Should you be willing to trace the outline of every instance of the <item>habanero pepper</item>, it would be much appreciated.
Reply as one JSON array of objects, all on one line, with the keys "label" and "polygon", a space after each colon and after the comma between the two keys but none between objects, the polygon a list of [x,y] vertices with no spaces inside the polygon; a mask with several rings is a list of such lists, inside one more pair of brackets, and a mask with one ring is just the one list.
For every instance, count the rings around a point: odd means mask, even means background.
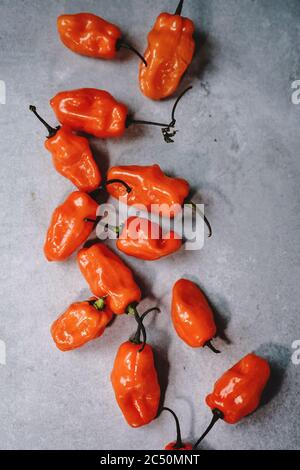
[{"label": "habanero pepper", "polygon": [[[118,350],[114,363],[111,375],[111,381],[115,394],[116,400],[126,421],[131,427],[135,428],[143,426],[149,423],[156,418],[158,411],[160,400],[161,392],[154,360],[152,347],[146,343],[146,334],[143,325],[143,319],[149,312],[157,309],[150,309],[141,316],[137,316],[138,326],[136,333],[132,338],[121,345]],[[142,329],[144,330],[143,337],[143,341],[139,338]]]},{"label": "habanero pepper", "polygon": [[76,135],[69,126],[58,126],[55,128],[52,127],[38,114],[35,106],[28,107],[44,125],[49,133],[45,142],[45,147],[52,155],[53,164],[56,170],[63,176],[71,181],[79,190],[83,191],[90,192],[98,188],[102,180],[100,172],[92,154],[88,140],[84,137]]},{"label": "habanero pepper", "polygon": [[101,336],[104,332],[106,327],[111,321],[114,314],[106,304],[104,299],[94,297],[92,297],[86,301],[76,302],[70,305],[66,311],[55,320],[51,327],[51,335],[57,347],[62,351],[69,351],[80,347],[92,340]]},{"label": "habanero pepper", "polygon": [[104,59],[114,59],[120,48],[125,48],[130,50],[139,56],[146,66],[148,65],[142,55],[132,46],[124,41],[121,37],[122,33],[119,27],[94,14],[85,12],[76,14],[68,14],[60,15],[57,20],[57,27],[60,38],[65,46],[74,52],[86,56]]},{"label": "habanero pepper", "polygon": [[212,310],[205,296],[195,283],[186,279],[180,279],[174,284],[172,294],[172,299],[171,316],[174,327],[179,337],[189,346],[195,348],[207,346],[215,353],[220,353],[210,342],[212,338],[216,335],[216,326]]},{"label": "habanero pepper", "polygon": [[[151,209],[155,212],[156,207],[151,205],[166,205],[166,208],[162,207],[162,215],[169,215],[168,208],[174,205],[178,205],[178,210],[182,206],[190,191],[189,185],[187,181],[181,178],[175,178],[165,175],[158,164],[148,166],[140,165],[119,166],[111,167],[108,172],[107,176],[108,182],[117,179],[124,181],[131,189],[130,193],[126,192],[123,187],[118,183],[113,182],[107,186],[108,193],[115,198],[123,200],[128,205],[136,205],[143,204],[149,212]],[[173,211],[170,215],[176,215]]]},{"label": "habanero pepper", "polygon": [[[145,206],[148,211],[153,211],[153,213],[159,213],[163,216],[172,217],[179,213],[183,205],[187,204],[192,206],[194,210],[198,210],[196,204],[188,198],[190,191],[189,183],[184,179],[167,176],[162,170],[158,164],[148,166],[142,165],[116,166],[112,167],[108,170],[107,179],[107,191],[113,197],[120,200],[128,205],[137,206],[141,205]],[[201,214],[208,228],[209,236],[213,233],[210,224],[205,215]],[[126,184],[128,188],[121,184],[120,180]]]},{"label": "habanero pepper", "polygon": [[211,422],[206,430],[193,447],[196,449],[200,443],[218,420],[221,419],[230,424],[234,424],[238,422],[243,418],[253,412],[259,405],[262,393],[270,377],[270,367],[267,361],[254,353],[250,353],[244,357],[230,369],[221,376],[215,384],[213,392],[206,397],[206,403],[211,408],[213,415]]},{"label": "habanero pepper", "polygon": [[101,138],[114,138],[122,136],[127,128],[133,124],[152,125],[160,127],[165,141],[168,142],[173,142],[172,137],[178,132],[170,130],[174,127],[176,122],[175,115],[175,110],[179,101],[188,89],[183,92],[177,99],[172,110],[171,121],[169,124],[157,122],[141,120],[135,120],[129,115],[127,106],[117,101],[111,94],[106,91],[93,88],[82,88],[74,90],[64,91],[57,94],[50,100],[50,104],[57,118],[62,125],[69,126],[74,130],[83,132]]},{"label": "habanero pepper", "polygon": [[[120,227],[112,227],[112,230],[117,233],[118,239],[117,237],[116,245],[119,250],[129,256],[150,261],[156,260],[169,255],[179,250],[182,245],[182,240],[172,231],[163,233],[161,228],[158,224],[154,223],[147,219],[135,216],[133,216],[128,218],[126,222]],[[107,223],[106,227],[111,228]]]},{"label": "habanero pepper", "polygon": [[48,261],[62,261],[66,259],[80,247],[88,238],[94,228],[94,223],[85,219],[95,219],[98,205],[89,195],[81,191],[75,191],[70,194],[63,203],[54,210],[47,233],[44,248],[45,255]]},{"label": "habanero pepper", "polygon": [[147,63],[147,67],[143,64],[140,65],[139,77],[140,89],[145,96],[154,100],[159,100],[168,97],[176,91],[182,77],[192,60],[195,48],[195,42],[193,38],[194,28],[193,22],[189,19],[181,16],[183,1],[181,0],[176,10],[175,14],[162,13],[158,16],[152,29],[148,35],[148,46],[144,55]]},{"label": "habanero pepper", "polygon": [[161,411],[167,411],[171,413],[174,418],[176,425],[176,432],[177,434],[176,441],[171,442],[165,446],[164,450],[175,451],[193,450],[193,445],[190,443],[184,443],[182,439],[181,434],[180,424],[177,416],[174,411],[167,407],[163,407]]},{"label": "habanero pepper", "polygon": [[136,314],[136,305],[141,299],[141,291],[134,279],[131,271],[116,254],[111,251],[108,247],[101,243],[97,243],[88,248],[82,248],[77,255],[77,261],[82,274],[88,283],[93,294],[99,297],[106,297],[106,302],[110,309],[116,314],[121,314],[125,313],[132,314]]}]

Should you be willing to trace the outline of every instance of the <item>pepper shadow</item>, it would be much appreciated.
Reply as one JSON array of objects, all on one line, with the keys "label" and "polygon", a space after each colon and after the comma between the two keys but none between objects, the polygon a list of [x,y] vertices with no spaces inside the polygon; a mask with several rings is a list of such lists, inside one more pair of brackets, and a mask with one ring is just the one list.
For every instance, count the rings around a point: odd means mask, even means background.
[{"label": "pepper shadow", "polygon": [[196,204],[203,204],[205,205],[205,209],[206,211],[206,207],[210,207],[211,201],[208,195],[204,193],[204,188],[201,184],[196,187],[194,186],[190,186],[190,192],[187,199],[192,201]]},{"label": "pepper shadow", "polygon": [[[196,29],[194,33],[195,45],[195,52],[193,60],[188,69],[182,81],[182,86],[186,86],[191,85],[193,80],[195,79],[202,80],[204,73],[207,69],[213,69],[213,59],[215,58],[218,49],[216,41],[212,39],[208,32],[202,30]],[[208,96],[210,93],[208,84],[205,82],[201,85]]]},{"label": "pepper shadow", "polygon": [[83,248],[89,248],[94,245],[101,242],[102,241],[97,238],[94,237],[89,239],[84,243]]},{"label": "pepper shadow", "polygon": [[[99,139],[93,137],[89,137],[90,146],[93,154],[94,159],[99,169],[102,176],[102,184],[106,180],[106,176],[110,165],[110,158],[109,153],[107,147],[107,143],[105,140]],[[96,190],[91,193],[91,195],[95,201],[99,204],[103,204],[107,202],[109,195],[107,191],[105,189],[101,190]]]},{"label": "pepper shadow", "polygon": [[[181,428],[182,436],[184,441],[187,441],[193,443],[194,439],[195,431],[195,408],[194,404],[190,398],[186,396],[180,395],[179,395],[175,397],[177,398],[175,399],[185,402],[190,410],[190,418],[191,416],[190,423],[190,427],[187,435],[184,429]],[[182,415],[182,407],[179,408],[181,413]],[[180,422],[180,414],[178,417]]]},{"label": "pepper shadow", "polygon": [[264,358],[268,361],[270,365],[271,373],[270,378],[266,386],[262,395],[261,402],[261,406],[268,404],[279,392],[282,386],[286,373],[287,368],[290,362],[290,351],[287,347],[273,342],[269,342],[261,345],[258,349],[253,352]]},{"label": "pepper shadow", "polygon": [[[142,298],[149,298],[156,299],[151,287],[146,279],[144,273],[146,271],[135,264],[134,268],[130,266],[130,257],[125,257],[125,256],[122,258],[124,262],[132,271],[136,282],[140,288],[142,293]],[[147,262],[141,261],[141,263],[143,263],[145,268],[146,268],[148,273],[148,277],[150,277],[154,278],[155,276],[154,272],[148,264],[147,266]],[[122,253],[118,252],[116,253],[121,257],[122,257]],[[151,276],[151,271],[152,271],[152,275]]]},{"label": "pepper shadow", "polygon": [[[144,138],[147,134],[147,131],[149,134],[149,127],[151,126],[143,125],[133,124],[131,125],[125,129],[125,133],[120,138],[125,143],[123,144],[130,142],[135,141],[138,139]],[[129,115],[134,119],[146,119],[146,117],[141,116],[137,111],[129,109]],[[160,132],[159,128],[157,128],[158,132]]]},{"label": "pepper shadow", "polygon": [[228,302],[223,297],[219,296],[217,301],[209,299],[204,291],[208,302],[214,314],[215,322],[217,327],[217,331],[216,336],[223,340],[226,344],[230,345],[232,342],[225,332],[228,327],[229,323],[231,319],[231,313],[229,309]]},{"label": "pepper shadow", "polygon": [[160,399],[157,416],[159,416],[161,412],[161,409],[164,405],[165,397],[169,381],[170,362],[169,361],[168,355],[170,340],[171,335],[164,329],[158,329],[153,324],[151,331],[151,337],[155,338],[154,353],[154,360],[160,386],[161,390],[161,394]]},{"label": "pepper shadow", "polygon": [[110,158],[109,153],[107,148],[107,144],[106,140],[98,139],[93,137],[89,139],[94,158],[102,175],[106,175],[107,172],[110,166]]},{"label": "pepper shadow", "polygon": [[[180,396],[176,396],[176,399],[180,400],[185,401],[190,409],[190,413],[191,419],[190,429],[188,434],[185,434],[185,430],[181,428],[182,435],[184,442],[189,442],[193,444],[197,441],[201,434],[202,434],[203,430],[201,430],[197,433],[196,429],[195,408],[194,404],[190,398],[186,396],[178,395]],[[206,440],[204,440],[201,444],[201,450],[215,450],[212,446],[208,444]],[[180,421],[180,415],[179,417],[178,415],[179,419]]]}]

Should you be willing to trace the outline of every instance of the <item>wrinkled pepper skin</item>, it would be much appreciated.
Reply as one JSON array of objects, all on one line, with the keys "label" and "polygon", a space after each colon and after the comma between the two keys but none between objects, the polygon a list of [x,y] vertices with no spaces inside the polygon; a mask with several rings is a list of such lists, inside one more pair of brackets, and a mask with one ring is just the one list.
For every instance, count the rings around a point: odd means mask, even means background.
[{"label": "wrinkled pepper skin", "polygon": [[[165,175],[158,164],[148,166],[135,165],[127,166],[121,166],[111,167],[108,172],[107,179],[109,180],[117,178],[126,182],[132,189],[129,195],[120,183],[113,183],[107,186],[107,190],[111,196],[129,205],[136,205],[143,204],[150,212],[152,204],[163,204],[168,207],[162,208],[161,213],[164,216],[174,216],[179,210],[189,193],[190,189],[188,182],[180,178],[173,178]],[[171,215],[167,209],[174,204],[178,204],[178,208],[171,211]],[[153,212],[159,212],[154,206]]]},{"label": "wrinkled pepper skin", "polygon": [[197,285],[191,281],[186,279],[180,279],[173,285],[172,300],[172,305],[171,314],[174,327],[179,337],[189,346],[195,348],[204,346],[206,342],[213,338],[216,334],[216,328],[213,313],[204,295]]},{"label": "wrinkled pepper skin", "polygon": [[194,28],[193,22],[189,19],[178,15],[174,15],[167,13],[161,13],[158,17],[152,29],[148,35],[148,46],[144,55],[148,65],[141,64],[139,76],[140,88],[143,94],[149,98],[155,100],[160,100],[173,94],[176,90],[182,77],[192,60],[195,48],[195,42],[193,38]]},{"label": "wrinkled pepper skin", "polygon": [[76,191],[71,193],[63,203],[54,210],[49,227],[47,232],[46,239],[44,246],[44,252],[48,261],[62,261],[66,259],[80,247],[87,239],[93,230],[94,226],[93,222],[87,222],[83,219],[88,218],[95,219],[98,205],[88,194],[80,191]]},{"label": "wrinkled pepper skin", "polygon": [[181,451],[192,450],[193,448],[192,444],[188,443],[184,443],[182,447],[176,447],[176,443],[175,441],[166,445],[164,449],[170,451]]},{"label": "wrinkled pepper skin", "polygon": [[108,306],[104,306],[104,308],[99,310],[90,303],[98,299],[94,297],[87,301],[72,303],[65,312],[52,324],[51,329],[52,337],[57,347],[62,351],[67,351],[75,349],[100,336],[104,333],[106,327],[113,317],[113,313]]},{"label": "wrinkled pepper skin", "polygon": [[103,297],[107,296],[106,303],[115,314],[124,314],[128,305],[141,301],[141,293],[140,289],[134,280],[131,270],[125,265],[121,259],[106,246],[100,242],[88,248],[83,248],[78,252],[77,257],[78,264],[82,274],[88,283],[93,294],[99,297]]},{"label": "wrinkled pepper skin", "polygon": [[139,352],[141,346],[128,341],[120,346],[116,356],[111,376],[111,380],[117,402],[127,422],[130,426],[135,428],[146,425],[156,418],[160,400],[160,388],[155,367],[153,353],[151,346],[146,344],[142,352]]},{"label": "wrinkled pepper skin", "polygon": [[69,126],[74,130],[81,131],[99,138],[110,138],[119,137],[124,135],[128,110],[124,104],[117,102],[113,96],[106,91],[92,88],[83,88],[74,90],[60,92],[50,100],[50,104],[58,119],[61,124]]},{"label": "wrinkled pepper skin", "polygon": [[121,37],[121,32],[118,27],[95,15],[90,13],[80,13],[78,14],[68,14],[59,16],[57,20],[57,27],[60,38],[64,45],[71,50],[76,53],[86,56],[105,59],[112,59],[116,56],[117,50],[116,44],[118,39]]},{"label": "wrinkled pepper skin", "polygon": [[182,239],[175,238],[176,234],[172,231],[164,234],[164,238],[162,238],[162,229],[158,224],[154,223],[147,219],[139,217],[133,216],[127,220],[121,233],[116,243],[118,249],[129,256],[149,261],[156,260],[169,255],[177,251],[181,248],[182,243]]},{"label": "wrinkled pepper skin", "polygon": [[215,384],[213,392],[206,397],[206,403],[212,409],[218,409],[223,413],[225,421],[230,424],[235,424],[243,418],[251,413],[259,406],[261,395],[267,383],[270,376],[270,366],[266,360],[252,353],[250,353],[243,358],[229,370],[225,372]]},{"label": "wrinkled pepper skin", "polygon": [[70,180],[80,191],[90,192],[98,188],[102,180],[100,172],[91,152],[88,140],[84,137],[76,135],[73,133],[72,129],[67,126],[62,126],[53,137],[46,138],[45,147],[52,155],[53,164],[58,173]]}]

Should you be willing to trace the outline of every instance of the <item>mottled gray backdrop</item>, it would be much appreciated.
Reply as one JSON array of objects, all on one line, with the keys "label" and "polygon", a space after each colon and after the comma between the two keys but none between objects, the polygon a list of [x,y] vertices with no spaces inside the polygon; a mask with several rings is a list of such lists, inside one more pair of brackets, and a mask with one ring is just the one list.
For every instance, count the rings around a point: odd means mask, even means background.
[{"label": "mottled gray backdrop", "polygon": [[[175,409],[181,418],[183,436],[194,440],[212,417],[203,400],[218,376],[248,351],[256,351],[271,359],[273,374],[263,405],[256,413],[234,426],[219,422],[201,448],[226,449],[299,449],[300,425],[299,399],[300,367],[291,363],[292,342],[300,338],[299,315],[300,266],[299,249],[299,129],[300,105],[291,104],[292,82],[299,78],[300,4],[299,0],[186,0],[183,13],[194,20],[197,28],[198,52],[180,88],[192,83],[194,88],[177,109],[179,132],[174,144],[164,144],[158,129],[132,128],[119,140],[93,141],[93,148],[103,171],[113,164],[150,164],[157,162],[168,172],[187,178],[193,187],[195,200],[207,203],[206,212],[213,226],[214,234],[199,253],[183,251],[153,264],[131,259],[127,262],[134,270],[147,298],[145,306],[159,303],[163,313],[147,322],[149,339],[155,349],[163,387],[167,385],[165,404]],[[1,204],[0,208],[1,262],[0,340],[6,344],[6,365],[0,365],[0,447],[7,449],[160,449],[176,436],[172,417],[165,414],[146,427],[135,430],[127,427],[115,402],[109,376],[118,345],[130,335],[134,322],[125,317],[119,318],[102,338],[74,352],[61,353],[54,347],[49,334],[49,325],[73,300],[87,298],[89,292],[73,258],[62,264],[46,263],[42,250],[45,233],[51,213],[73,188],[71,184],[54,171],[50,157],[43,147],[45,132],[27,109],[29,104],[35,104],[51,124],[56,122],[47,101],[59,90],[81,87],[97,87],[109,90],[142,118],[165,119],[173,100],[160,103],[148,101],[139,91],[137,80],[138,60],[124,50],[115,61],[105,62],[77,56],[62,46],[56,33],[56,16],[65,12],[91,11],[119,24],[129,40],[143,51],[147,34],[160,10],[174,11],[177,0],[118,0],[32,1],[0,0],[0,79],[6,83],[6,104],[0,104]],[[170,320],[170,296],[172,283],[181,276],[189,276],[200,284],[217,310],[219,327],[224,330],[229,342],[219,339],[215,342],[223,354],[215,356],[208,350],[191,350],[175,336]]]}]

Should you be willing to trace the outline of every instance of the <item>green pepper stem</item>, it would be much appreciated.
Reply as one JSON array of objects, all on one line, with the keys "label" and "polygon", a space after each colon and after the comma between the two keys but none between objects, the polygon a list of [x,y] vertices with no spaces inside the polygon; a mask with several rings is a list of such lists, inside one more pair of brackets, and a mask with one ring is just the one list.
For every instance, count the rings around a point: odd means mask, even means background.
[{"label": "green pepper stem", "polygon": [[95,301],[96,300],[91,300],[89,303],[95,308],[100,311],[104,309],[105,305],[105,300],[104,298],[100,298]]},{"label": "green pepper stem", "polygon": [[175,449],[179,449],[183,448],[184,445],[182,439],[180,425],[179,420],[177,416],[174,411],[167,407],[163,407],[162,410],[162,411],[166,411],[165,410],[169,412],[173,415],[176,425],[176,432],[177,436],[176,438],[176,442],[173,448]]},{"label": "green pepper stem", "polygon": [[129,44],[126,42],[121,38],[117,40],[116,45],[116,49],[119,50],[120,48],[124,48],[129,50],[136,54],[142,61],[147,68],[147,63],[145,59],[141,53],[135,48],[130,44]]},{"label": "green pepper stem", "polygon": [[215,348],[209,339],[204,345],[205,346],[206,346],[213,352],[217,354],[222,352],[221,351]]},{"label": "green pepper stem", "polygon": [[180,0],[175,12],[175,15],[179,15],[179,16],[181,15],[183,6],[184,0]]},{"label": "green pepper stem", "polygon": [[58,126],[55,128],[54,128],[47,123],[38,113],[36,107],[32,105],[30,105],[29,108],[29,110],[33,112],[33,113],[38,119],[46,128],[49,134],[47,137],[48,138],[54,137],[59,129],[60,129],[60,126]]},{"label": "green pepper stem", "polygon": [[224,415],[222,411],[216,408],[212,410],[213,416],[209,425],[205,431],[198,440],[193,447],[193,449],[197,449],[197,448],[200,443],[206,436],[210,431],[218,420],[224,418]]},{"label": "green pepper stem", "polygon": [[205,223],[208,229],[208,237],[211,237],[212,233],[212,229],[210,223],[207,218],[198,208],[196,204],[191,200],[187,200],[186,199],[185,204],[191,205],[194,211],[195,211],[201,216]]}]

